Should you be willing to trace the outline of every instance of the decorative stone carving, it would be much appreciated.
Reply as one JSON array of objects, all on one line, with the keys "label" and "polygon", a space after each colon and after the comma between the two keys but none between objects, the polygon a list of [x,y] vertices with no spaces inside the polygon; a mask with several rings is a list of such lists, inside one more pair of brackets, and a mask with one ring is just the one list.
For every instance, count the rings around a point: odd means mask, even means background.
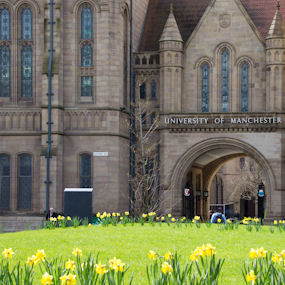
[{"label": "decorative stone carving", "polygon": [[226,13],[224,13],[220,15],[219,18],[219,23],[221,28],[228,28],[231,24],[231,15]]}]

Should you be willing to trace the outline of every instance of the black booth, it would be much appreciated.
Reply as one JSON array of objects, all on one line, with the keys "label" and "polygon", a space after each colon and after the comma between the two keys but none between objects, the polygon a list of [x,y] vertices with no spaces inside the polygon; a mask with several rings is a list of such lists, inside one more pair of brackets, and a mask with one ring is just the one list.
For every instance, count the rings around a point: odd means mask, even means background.
[{"label": "black booth", "polygon": [[67,218],[67,216],[74,217],[78,217],[81,219],[88,217],[88,218],[91,223],[92,217],[92,195],[93,189],[91,188],[66,188],[64,191],[64,214]]}]

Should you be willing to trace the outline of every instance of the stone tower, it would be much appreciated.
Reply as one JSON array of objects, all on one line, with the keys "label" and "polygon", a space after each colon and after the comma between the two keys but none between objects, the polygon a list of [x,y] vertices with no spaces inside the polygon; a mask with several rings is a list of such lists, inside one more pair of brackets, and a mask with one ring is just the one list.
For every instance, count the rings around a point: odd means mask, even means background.
[{"label": "stone tower", "polygon": [[173,11],[173,7],[171,4],[170,12],[160,39],[160,65],[161,103],[162,109],[164,113],[174,112],[177,113],[181,112],[182,79],[182,74],[183,68],[182,64],[183,54],[183,41],[174,16]]},{"label": "stone tower", "polygon": [[280,4],[278,0],[277,9],[267,36],[266,41],[266,63],[267,67],[266,72],[266,88],[267,88],[266,92],[267,96],[266,105],[266,111],[281,111],[285,110],[285,98],[283,94],[285,90],[285,84],[284,80],[285,72],[285,24],[283,20],[282,15],[280,11]]}]

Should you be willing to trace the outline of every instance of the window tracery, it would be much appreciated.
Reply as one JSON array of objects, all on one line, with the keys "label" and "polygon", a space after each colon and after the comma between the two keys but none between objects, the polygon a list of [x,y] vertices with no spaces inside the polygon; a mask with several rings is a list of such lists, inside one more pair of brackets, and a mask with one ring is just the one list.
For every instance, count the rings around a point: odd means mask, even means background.
[{"label": "window tracery", "polygon": [[224,48],[221,55],[221,111],[224,112],[228,112],[229,110],[229,53],[228,49]]},{"label": "window tracery", "polygon": [[202,84],[201,88],[202,92],[202,98],[201,111],[204,112],[209,112],[209,93],[210,75],[210,68],[208,64],[206,63],[204,64],[203,64],[201,68],[202,76]]}]

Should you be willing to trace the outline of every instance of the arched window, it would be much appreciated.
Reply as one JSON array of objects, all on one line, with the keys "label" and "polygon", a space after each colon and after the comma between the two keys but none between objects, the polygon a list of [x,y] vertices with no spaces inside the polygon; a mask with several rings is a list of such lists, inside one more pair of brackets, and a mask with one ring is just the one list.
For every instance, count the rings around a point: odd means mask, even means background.
[{"label": "arched window", "polygon": [[9,209],[10,205],[10,156],[5,154],[0,154],[0,209]]},{"label": "arched window", "polygon": [[226,48],[222,51],[221,66],[221,111],[224,112],[228,112],[229,110],[229,52]]},{"label": "arched window", "polygon": [[28,154],[21,154],[23,155],[19,155],[18,170],[18,208],[21,209],[31,209],[32,205],[32,156]]},{"label": "arched window", "polygon": [[84,44],[81,50],[81,66],[84,67],[92,67],[93,63],[93,52],[92,48],[90,44],[86,43],[87,44]]},{"label": "arched window", "polygon": [[202,82],[202,87],[201,85],[202,94],[201,111],[204,112],[209,112],[209,91],[210,73],[210,69],[208,64],[206,63],[204,64],[203,64],[201,69],[202,75],[201,74]]},{"label": "arched window", "polygon": [[32,40],[33,21],[32,18],[32,12],[30,8],[27,7],[23,9],[21,15],[21,39],[24,40]]},{"label": "arched window", "polygon": [[248,112],[249,106],[248,108],[249,102],[249,66],[246,62],[241,65],[241,111],[244,112]]},{"label": "arched window", "polygon": [[156,93],[157,91],[156,88],[157,90],[156,86],[156,82],[154,81],[152,81],[151,86],[151,99],[155,99],[156,97]]},{"label": "arched window", "polygon": [[93,39],[93,15],[92,11],[90,7],[87,6],[83,8],[81,14],[81,39]]},{"label": "arched window", "polygon": [[4,8],[0,10],[0,40],[9,40],[11,39],[10,30],[11,32],[10,19],[10,13],[8,9],[6,8]]},{"label": "arched window", "polygon": [[32,78],[33,70],[33,52],[31,47],[26,45],[22,47],[21,54],[21,97],[24,98],[31,98],[33,94]]},{"label": "arched window", "polygon": [[91,155],[87,154],[82,154],[80,157],[80,188],[92,188],[92,178],[91,172],[92,174],[91,159]]},{"label": "arched window", "polygon": [[1,46],[0,51],[0,97],[10,97],[11,76],[11,57],[10,50],[9,46],[3,45],[5,46]]},{"label": "arched window", "polygon": [[140,99],[146,99],[146,84],[144,83],[140,85]]},{"label": "arched window", "polygon": [[94,68],[89,68],[94,66],[93,53],[94,53],[93,32],[93,12],[91,7],[87,3],[82,5],[79,14],[79,18],[81,26],[81,33],[78,44],[81,48],[79,48],[80,53],[79,57],[81,68],[79,71],[79,83],[80,89],[79,91],[82,102],[91,102],[93,95],[93,84]]}]

